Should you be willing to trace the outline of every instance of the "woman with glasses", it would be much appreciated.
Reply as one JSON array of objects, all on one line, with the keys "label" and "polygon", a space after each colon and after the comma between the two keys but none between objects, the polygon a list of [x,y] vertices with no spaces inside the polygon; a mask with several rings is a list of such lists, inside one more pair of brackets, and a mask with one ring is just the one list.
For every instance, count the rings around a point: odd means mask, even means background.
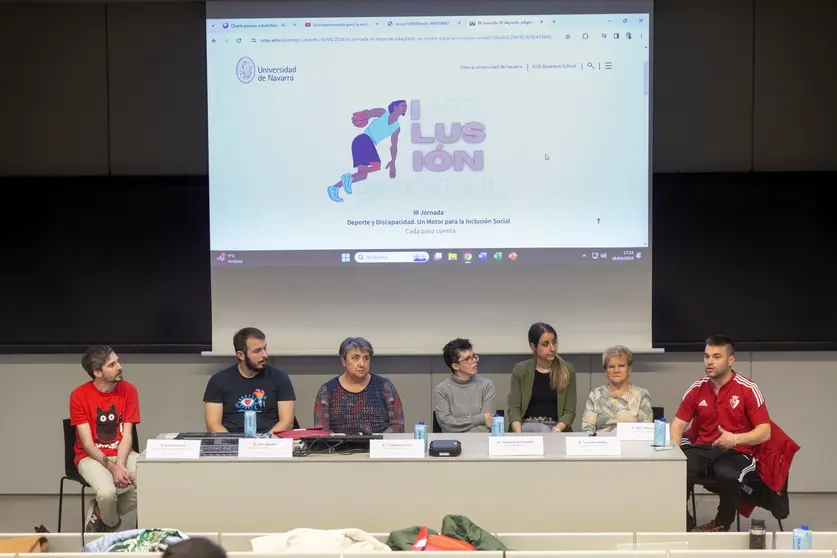
[{"label": "woman with glasses", "polygon": [[478,367],[479,355],[475,353],[472,345],[468,339],[457,338],[447,343],[443,349],[443,356],[445,363],[451,371],[451,375],[436,387],[434,405],[435,415],[442,432],[449,433],[476,432],[490,432],[493,416],[496,409],[496,395],[493,383],[489,380],[478,375]]},{"label": "woman with glasses", "polygon": [[528,331],[529,346],[533,354],[532,358],[516,364],[512,372],[511,389],[508,400],[508,419],[512,432],[568,432],[575,417],[577,399],[574,367],[557,355],[557,333],[553,327],[545,323],[534,323]]},{"label": "woman with glasses", "polygon": [[652,403],[648,391],[633,385],[630,381],[632,361],[632,351],[625,346],[613,346],[603,353],[602,361],[609,383],[592,390],[588,398],[582,418],[582,432],[609,432],[615,430],[618,422],[651,422],[653,417]]}]

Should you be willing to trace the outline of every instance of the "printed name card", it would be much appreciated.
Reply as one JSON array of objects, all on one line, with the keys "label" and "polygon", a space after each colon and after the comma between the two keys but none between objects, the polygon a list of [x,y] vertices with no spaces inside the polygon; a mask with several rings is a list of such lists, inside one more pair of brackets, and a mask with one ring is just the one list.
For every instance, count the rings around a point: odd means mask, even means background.
[{"label": "printed name card", "polygon": [[421,459],[425,457],[425,441],[421,439],[385,439],[381,440],[370,440],[370,459]]},{"label": "printed name card", "polygon": [[567,436],[565,439],[567,456],[572,457],[586,457],[590,456],[609,457],[616,457],[621,456],[621,441],[616,437],[607,437]]},{"label": "printed name card", "polygon": [[543,436],[488,436],[489,444],[489,457],[544,457]]},{"label": "printed name card", "polygon": [[238,455],[239,458],[261,459],[284,459],[293,457],[293,439],[271,438],[239,438]]},{"label": "printed name card", "polygon": [[654,423],[619,422],[617,425],[617,438],[622,441],[643,442],[653,442],[654,436]]},{"label": "printed name card", "polygon": [[171,459],[175,460],[186,459],[200,459],[201,440],[180,440],[152,439],[147,441],[146,450],[146,458],[156,460]]},{"label": "printed name card", "polygon": [[[617,438],[622,441],[641,442],[646,442],[653,443],[654,439],[654,423],[623,423],[621,422],[617,424]],[[666,423],[666,444],[670,444],[670,424]]]}]

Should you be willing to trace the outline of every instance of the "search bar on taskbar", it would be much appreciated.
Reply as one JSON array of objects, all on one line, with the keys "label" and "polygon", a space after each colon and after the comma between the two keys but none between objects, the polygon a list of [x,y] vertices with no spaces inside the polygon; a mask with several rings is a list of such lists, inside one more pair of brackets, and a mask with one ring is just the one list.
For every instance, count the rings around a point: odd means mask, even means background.
[{"label": "search bar on taskbar", "polygon": [[359,263],[416,263],[429,261],[429,255],[427,252],[413,251],[407,252],[357,252],[354,256],[355,261]]}]

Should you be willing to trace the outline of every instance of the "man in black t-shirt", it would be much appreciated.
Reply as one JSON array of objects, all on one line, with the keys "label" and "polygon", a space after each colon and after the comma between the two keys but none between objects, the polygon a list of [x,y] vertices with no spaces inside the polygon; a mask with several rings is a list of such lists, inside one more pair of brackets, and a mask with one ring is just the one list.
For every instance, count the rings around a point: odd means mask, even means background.
[{"label": "man in black t-shirt", "polygon": [[268,363],[267,345],[264,333],[255,328],[244,328],[235,334],[233,341],[239,363],[215,374],[208,381],[204,397],[206,431],[242,433],[244,429],[244,411],[257,411],[257,431],[264,432],[293,429],[295,394],[289,375]]}]

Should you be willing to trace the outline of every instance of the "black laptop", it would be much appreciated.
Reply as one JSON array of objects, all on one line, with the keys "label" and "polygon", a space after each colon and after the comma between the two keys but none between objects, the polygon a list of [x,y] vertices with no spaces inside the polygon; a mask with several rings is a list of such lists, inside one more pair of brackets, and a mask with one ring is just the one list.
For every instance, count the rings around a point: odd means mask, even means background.
[{"label": "black laptop", "polygon": [[376,440],[383,439],[383,436],[379,434],[365,434],[363,433],[353,434],[332,433],[319,436],[308,436],[300,439],[305,449],[310,452],[369,452],[370,440]]}]

